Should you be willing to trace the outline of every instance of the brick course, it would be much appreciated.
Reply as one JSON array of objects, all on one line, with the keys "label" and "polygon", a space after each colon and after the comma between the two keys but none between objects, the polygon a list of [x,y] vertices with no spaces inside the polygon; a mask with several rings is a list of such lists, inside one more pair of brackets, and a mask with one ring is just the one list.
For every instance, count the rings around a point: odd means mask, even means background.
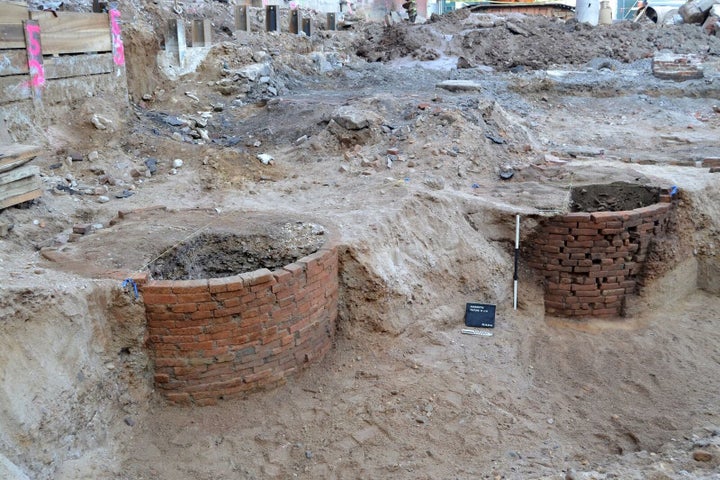
[{"label": "brick course", "polygon": [[669,195],[660,195],[660,203],[628,211],[583,213],[576,212],[554,217],[541,222],[531,249],[528,265],[540,272],[545,280],[545,310],[547,314],[566,317],[614,317],[623,315],[626,296],[636,293],[637,286],[642,283],[642,265],[647,255],[652,238],[666,231],[672,206]]},{"label": "brick course", "polygon": [[281,384],[286,378],[309,363],[321,359],[331,347],[334,337],[338,298],[338,256],[336,246],[331,241],[320,250],[278,270],[261,269],[231,277],[202,280],[157,281],[137,278],[146,310],[148,336],[146,342],[154,359],[155,386],[169,402],[186,405],[212,405],[220,399]]}]

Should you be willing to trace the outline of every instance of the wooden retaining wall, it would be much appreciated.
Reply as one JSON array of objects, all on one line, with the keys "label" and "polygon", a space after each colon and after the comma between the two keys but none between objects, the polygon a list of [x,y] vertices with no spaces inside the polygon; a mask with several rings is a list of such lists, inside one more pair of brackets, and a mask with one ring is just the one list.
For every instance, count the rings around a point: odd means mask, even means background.
[{"label": "wooden retaining wall", "polygon": [[14,104],[31,108],[95,96],[104,91],[111,91],[127,102],[127,86],[125,74],[125,59],[120,27],[120,11],[112,9],[107,13],[97,13],[30,11],[26,4],[17,2],[0,2],[0,105]]}]

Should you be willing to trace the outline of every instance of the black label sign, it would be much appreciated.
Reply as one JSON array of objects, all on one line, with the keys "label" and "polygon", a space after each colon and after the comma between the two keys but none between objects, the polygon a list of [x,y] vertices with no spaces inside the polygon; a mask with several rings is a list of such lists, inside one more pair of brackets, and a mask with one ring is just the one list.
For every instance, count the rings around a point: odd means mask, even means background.
[{"label": "black label sign", "polygon": [[471,327],[475,327],[494,328],[495,324],[495,315],[496,307],[495,305],[475,303],[466,303],[465,325]]}]

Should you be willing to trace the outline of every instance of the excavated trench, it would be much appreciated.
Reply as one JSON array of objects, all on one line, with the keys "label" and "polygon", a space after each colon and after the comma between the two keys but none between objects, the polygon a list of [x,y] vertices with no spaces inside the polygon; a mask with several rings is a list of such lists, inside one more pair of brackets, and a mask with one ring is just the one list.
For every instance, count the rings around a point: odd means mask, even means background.
[{"label": "excavated trench", "polygon": [[570,196],[570,212],[543,220],[538,227],[534,240],[529,264],[543,276],[545,288],[544,302],[547,315],[577,318],[624,316],[627,298],[635,294],[643,283],[647,260],[657,239],[666,235],[672,209],[672,190],[624,183],[573,187]]}]

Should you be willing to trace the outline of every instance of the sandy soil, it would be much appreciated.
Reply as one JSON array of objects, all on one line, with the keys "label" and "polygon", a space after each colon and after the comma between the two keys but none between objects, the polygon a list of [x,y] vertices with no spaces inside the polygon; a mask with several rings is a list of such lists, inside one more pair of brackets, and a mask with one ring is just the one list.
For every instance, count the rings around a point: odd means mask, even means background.
[{"label": "sandy soil", "polygon": [[[0,221],[13,225],[0,250],[0,265],[8,281],[1,288],[0,477],[18,479],[406,478],[711,479],[720,475],[720,376],[718,225],[720,201],[717,178],[696,163],[717,154],[719,39],[699,34],[699,28],[627,24],[597,27],[517,16],[507,19],[459,12],[423,25],[384,27],[360,22],[351,29],[299,40],[286,34],[242,36],[197,54],[197,66],[185,75],[165,74],[155,56],[161,42],[153,26],[169,15],[171,1],[144,6],[126,4],[130,106],[97,98],[61,111],[44,137],[46,150],[35,161],[44,174],[45,196],[34,204],[0,211]],[[237,219],[250,214],[318,223],[341,235],[341,288],[337,343],[328,356],[279,388],[203,408],[168,407],[152,389],[152,363],[144,347],[144,314],[140,301],[104,273],[144,267],[148,255],[168,244],[167,224],[150,222],[139,235],[108,226],[117,211],[163,204],[182,226],[184,209],[204,209]],[[541,281],[521,260],[519,310],[511,308],[515,214],[521,214],[523,242],[542,216],[569,208],[569,187],[618,181],[680,188],[671,230],[650,262],[648,280],[623,319],[577,322],[544,316]],[[707,54],[705,79],[678,83],[652,78],[649,56],[661,49]],[[497,326],[490,337],[461,335],[466,301],[498,304]],[[95,110],[113,116],[115,128],[99,132],[82,121],[82,115]],[[94,254],[79,265],[53,261],[44,253],[85,250]],[[73,223],[99,224],[100,232],[68,244]],[[109,203],[81,190],[106,185]],[[459,92],[438,85],[449,80],[470,82]],[[227,6],[219,4],[203,11],[222,19]],[[75,151],[85,159],[63,166],[63,159]],[[9,134],[25,142],[32,125]],[[204,111],[208,139],[196,131]],[[154,175],[145,174],[150,157],[158,164]],[[274,157],[267,166],[256,157],[263,153]],[[472,68],[456,68],[462,56]],[[74,123],[61,119],[79,111]],[[511,180],[499,178],[511,168]]]}]

